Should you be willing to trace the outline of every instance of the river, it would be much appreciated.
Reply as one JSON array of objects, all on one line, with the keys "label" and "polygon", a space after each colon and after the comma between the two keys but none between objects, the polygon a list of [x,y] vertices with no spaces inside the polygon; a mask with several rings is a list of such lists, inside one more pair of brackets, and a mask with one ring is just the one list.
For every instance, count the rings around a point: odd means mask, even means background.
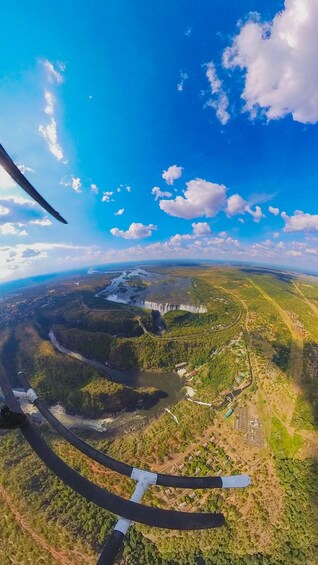
[{"label": "river", "polygon": [[[175,405],[184,395],[183,384],[183,380],[178,374],[170,372],[149,372],[138,370],[132,370],[122,371],[111,368],[98,361],[87,358],[78,353],[72,351],[60,344],[56,338],[52,329],[49,331],[49,338],[53,346],[61,353],[69,356],[78,361],[96,369],[108,379],[114,382],[133,388],[152,387],[165,392],[165,397],[159,399],[157,403],[149,409],[138,409],[134,412],[126,416],[131,425],[134,420],[147,419],[147,420],[161,412],[166,408]],[[93,429],[99,431],[104,431],[109,428],[110,422],[112,429],[116,424],[117,416],[98,420],[90,420],[77,416],[68,416],[63,408],[63,415],[59,406],[57,417],[77,418],[74,421],[70,420],[71,427],[77,427],[78,424],[87,429]],[[120,427],[125,416],[121,415],[119,421]]]}]

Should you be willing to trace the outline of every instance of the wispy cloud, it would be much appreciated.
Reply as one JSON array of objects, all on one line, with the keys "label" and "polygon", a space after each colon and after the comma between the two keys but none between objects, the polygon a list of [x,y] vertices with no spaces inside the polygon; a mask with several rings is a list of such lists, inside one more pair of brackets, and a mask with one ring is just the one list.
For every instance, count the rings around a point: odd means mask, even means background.
[{"label": "wispy cloud", "polygon": [[34,169],[30,167],[23,164],[18,164],[17,166],[22,173],[22,174],[29,173],[34,173],[35,171]]},{"label": "wispy cloud", "polygon": [[[45,88],[44,95],[45,102],[44,113],[50,118],[48,122],[39,124],[38,130],[46,142],[50,151],[58,161],[64,160],[64,153],[58,139],[57,124],[55,117],[55,109],[56,101],[53,92],[47,88]],[[47,82],[52,83],[59,83],[63,82],[63,77],[54,67],[52,63],[46,60],[42,63],[46,72]]]},{"label": "wispy cloud", "polygon": [[216,115],[223,126],[230,120],[230,115],[228,110],[229,104],[228,97],[223,88],[223,84],[221,80],[217,77],[216,69],[214,63],[211,61],[205,65],[206,67],[206,76],[210,85],[211,97],[207,101],[203,107],[212,107],[216,111]]},{"label": "wispy cloud", "polygon": [[50,82],[55,82],[60,84],[64,82],[64,78],[62,74],[65,70],[65,64],[60,62],[58,65],[59,70],[58,70],[54,67],[53,63],[45,59],[43,62],[43,66],[45,70],[47,77]]},{"label": "wispy cloud", "polygon": [[104,191],[103,194],[102,198],[102,202],[107,202],[114,201],[111,197],[113,196],[114,192],[112,191]]},{"label": "wispy cloud", "polygon": [[66,175],[60,180],[60,184],[67,187],[71,187],[75,192],[80,193],[82,192],[81,187],[82,186],[81,179],[77,177],[70,175]]},{"label": "wispy cloud", "polygon": [[52,225],[51,219],[50,221],[47,217],[41,220],[38,220],[30,221],[30,224],[38,225],[39,226],[46,227]]},{"label": "wispy cloud", "polygon": [[180,80],[177,86],[177,90],[180,92],[184,91],[183,90],[185,81],[189,78],[187,73],[185,72],[180,71]]},{"label": "wispy cloud", "polygon": [[161,191],[161,188],[154,186],[151,192],[155,197],[155,201],[159,200],[157,199],[160,198],[168,198],[172,197],[172,193],[167,191]]}]

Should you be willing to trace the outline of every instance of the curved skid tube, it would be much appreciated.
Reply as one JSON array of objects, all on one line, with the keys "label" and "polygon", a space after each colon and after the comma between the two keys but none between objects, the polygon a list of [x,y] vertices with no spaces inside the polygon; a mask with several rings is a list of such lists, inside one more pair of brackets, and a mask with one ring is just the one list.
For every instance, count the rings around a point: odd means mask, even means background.
[{"label": "curved skid tube", "polygon": [[[130,520],[156,527],[177,530],[196,530],[220,527],[225,523],[224,515],[220,514],[194,513],[187,513],[169,510],[162,510],[145,506],[139,503],[132,502],[113,494],[89,481],[71,468],[53,452],[37,433],[29,422],[20,429],[25,438],[46,466],[52,471],[68,486],[88,500],[109,511]],[[21,412],[20,406],[15,398],[11,387],[5,375],[0,373],[0,383],[5,400],[9,407],[16,412]]]},{"label": "curved skid tube", "polygon": [[[67,428],[54,416],[41,399],[38,398],[34,400],[34,404],[44,417],[59,434],[76,448],[89,457],[104,466],[114,471],[129,477],[131,477],[134,467],[113,458],[99,451],[82,440]],[[218,477],[192,477],[168,475],[158,473],[157,476],[156,484],[160,486],[180,488],[198,489],[215,488],[222,488],[228,486],[224,484],[226,478]],[[19,377],[22,384],[26,390],[30,390],[31,386],[23,372],[19,372]],[[235,486],[247,486],[246,484]]]},{"label": "curved skid tube", "polygon": [[62,223],[67,224],[67,221],[55,210],[49,204],[34,188],[26,178],[21,172],[7,153],[0,143],[0,164],[4,169],[20,187],[26,191],[36,202],[48,212],[56,219]]}]

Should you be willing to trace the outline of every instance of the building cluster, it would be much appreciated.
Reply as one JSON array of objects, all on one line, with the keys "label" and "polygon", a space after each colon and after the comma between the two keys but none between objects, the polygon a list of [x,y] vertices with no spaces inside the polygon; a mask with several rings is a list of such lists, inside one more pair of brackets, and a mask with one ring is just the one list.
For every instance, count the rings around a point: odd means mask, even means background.
[{"label": "building cluster", "polygon": [[29,298],[22,298],[22,295],[11,296],[4,300],[2,302],[0,306],[0,326],[3,327],[14,323],[21,322],[34,317],[36,310],[54,306],[56,300],[55,293],[49,292],[48,294],[33,296]]},{"label": "building cluster", "polygon": [[250,416],[248,408],[245,406],[243,407],[237,407],[235,414],[236,415],[235,426],[236,430],[244,434],[244,438],[245,442],[252,446],[257,447],[262,447],[265,445],[265,441],[263,423],[260,419],[256,418]]}]

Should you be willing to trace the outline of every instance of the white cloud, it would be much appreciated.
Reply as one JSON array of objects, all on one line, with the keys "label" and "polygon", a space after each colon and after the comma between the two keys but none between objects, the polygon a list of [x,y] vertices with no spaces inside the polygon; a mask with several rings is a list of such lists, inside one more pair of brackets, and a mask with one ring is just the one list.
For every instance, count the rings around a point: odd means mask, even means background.
[{"label": "white cloud", "polygon": [[196,237],[199,237],[207,235],[211,233],[211,229],[207,222],[199,222],[197,223],[192,223],[193,232]]},{"label": "white cloud", "polygon": [[262,23],[253,16],[246,24],[241,27],[239,34],[235,36],[232,45],[225,50],[223,56],[223,65],[229,69],[238,67],[246,72],[244,76],[245,82],[242,97],[246,104],[245,108],[254,118],[259,111],[264,113],[268,119],[279,119],[290,113],[295,121],[303,123],[316,123],[318,119],[318,95],[317,37],[318,19],[318,0],[285,0],[284,9],[275,16],[273,21]]},{"label": "white cloud", "polygon": [[145,238],[151,236],[153,231],[158,229],[152,223],[147,226],[141,223],[137,223],[133,222],[127,231],[121,230],[117,228],[112,228],[110,231],[111,234],[115,236],[121,237],[125,239],[140,239]]},{"label": "white cloud", "polygon": [[171,236],[167,243],[175,246],[179,246],[186,242],[190,241],[197,245],[201,245],[201,241],[199,242],[200,238],[206,238],[211,234],[211,230],[209,225],[205,222],[200,222],[196,223],[192,223],[193,233],[191,234],[176,234],[173,236]]},{"label": "white cloud", "polygon": [[114,192],[112,191],[104,191],[103,194],[102,198],[102,202],[109,202],[114,200],[110,198],[113,196]]},{"label": "white cloud", "polygon": [[261,219],[266,217],[262,212],[260,206],[255,206],[255,210],[251,210],[253,209],[249,206],[246,207],[246,212],[250,214],[253,218],[253,221],[257,223],[259,223]]},{"label": "white cloud", "polygon": [[51,116],[54,114],[54,102],[55,102],[53,94],[49,91],[46,90],[44,94],[45,99],[46,103],[44,110],[45,113]]},{"label": "white cloud", "polygon": [[56,158],[58,160],[62,160],[64,156],[63,151],[61,147],[58,142],[56,119],[52,118],[51,119],[48,125],[39,124],[39,131],[47,143],[50,151]]},{"label": "white cloud", "polygon": [[269,206],[269,209],[268,207],[269,212],[273,214],[275,216],[279,215],[280,211],[279,208],[274,208],[276,207]]},{"label": "white cloud", "polygon": [[98,194],[99,190],[96,184],[92,183],[90,186],[92,192],[96,194]]},{"label": "white cloud", "polygon": [[28,173],[26,172],[34,173],[35,171],[35,170],[28,166],[23,165],[25,164],[19,164],[21,165],[17,165],[19,169],[22,173],[23,174]]},{"label": "white cloud", "polygon": [[0,166],[0,189],[3,190],[9,190],[15,187],[17,185],[16,184],[8,173]]},{"label": "white cloud", "polygon": [[305,254],[306,253],[310,255],[314,255],[317,256],[318,254],[318,250],[314,248],[308,248],[308,246],[305,250]]},{"label": "white cloud", "polygon": [[[45,124],[40,124],[38,128],[39,133],[42,135],[47,144],[50,151],[58,161],[63,160],[64,154],[61,146],[58,140],[57,127],[55,116],[55,98],[53,92],[46,88],[44,92],[45,105],[44,110],[45,114],[51,119]],[[55,82],[59,83],[63,82],[63,77],[54,67],[52,63],[47,60],[43,62],[47,77],[47,81],[52,83]],[[61,69],[65,70],[61,63],[60,65]]]},{"label": "white cloud", "polygon": [[41,253],[40,251],[36,251],[36,250],[30,248],[26,248],[23,252],[22,250],[21,256],[23,259],[27,259],[36,257],[40,255]]},{"label": "white cloud", "polygon": [[157,201],[159,197],[160,198],[164,198],[164,197],[168,198],[172,197],[172,193],[170,192],[165,191],[161,191],[160,187],[154,186],[151,192],[155,197],[155,201]]},{"label": "white cloud", "polygon": [[188,78],[188,74],[185,72],[180,71],[180,81],[177,86],[177,90],[180,92],[184,91],[183,90],[184,84],[185,82]]},{"label": "white cloud", "polygon": [[[51,83],[52,82],[61,83],[65,80],[64,79],[63,75],[58,71],[50,61],[44,59],[43,64],[44,68],[46,72],[47,76]],[[65,71],[65,65],[62,63],[58,63],[59,67],[61,71]]]},{"label": "white cloud", "polygon": [[226,214],[231,217],[235,215],[244,213],[246,209],[247,203],[239,194],[235,194],[231,196],[230,196],[227,201]]},{"label": "white cloud", "polygon": [[229,101],[227,96],[224,90],[222,81],[218,78],[215,67],[214,63],[212,61],[206,64],[206,76],[209,82],[212,96],[205,104],[205,107],[209,106],[215,109],[217,118],[218,118],[222,125],[224,125],[230,120],[230,115],[228,111]]},{"label": "white cloud", "polygon": [[181,235],[182,234],[177,234],[175,235],[170,237],[170,238],[168,241],[168,243],[170,243],[174,246],[179,246],[185,241],[194,239],[194,235],[187,234]]},{"label": "white cloud", "polygon": [[160,208],[168,214],[172,216],[188,219],[205,216],[206,217],[213,217],[225,206],[226,200],[226,186],[208,182],[202,179],[195,179],[186,183],[187,188],[184,192],[184,196],[178,196],[173,200],[161,200],[159,204]]},{"label": "white cloud", "polygon": [[[4,246],[0,246],[0,279],[12,279],[14,273],[14,278],[19,278],[22,276],[34,274],[36,270],[34,263],[40,263],[37,272],[44,272],[42,268],[48,269],[57,262],[67,265],[73,259],[72,255],[65,259],[65,254],[61,254],[61,250],[69,250],[70,253],[77,253],[77,262],[81,262],[84,257],[87,262],[89,255],[93,255],[95,247],[75,245],[62,243],[44,243],[25,244],[20,243],[16,245]],[[43,260],[47,258],[48,259],[44,266]],[[16,235],[26,235],[24,232]],[[79,257],[77,252],[81,252]]]},{"label": "white cloud", "polygon": [[[255,206],[255,210],[253,210],[248,202],[243,199],[239,194],[234,194],[228,198],[227,202],[227,206],[225,211],[228,217],[231,217],[235,215],[248,213],[253,217],[253,221],[257,223],[266,216],[262,212],[260,206]],[[244,223],[244,219],[239,219],[240,223]]]},{"label": "white cloud", "polygon": [[80,178],[76,178],[72,177],[72,187],[74,190],[75,191],[79,193],[83,191],[81,189],[80,191],[81,186],[81,182]]},{"label": "white cloud", "polygon": [[245,211],[253,217],[253,221],[257,223],[259,223],[261,219],[266,217],[263,213],[261,207],[259,206],[255,206],[255,210],[253,210],[248,204],[245,208]]},{"label": "white cloud", "polygon": [[26,230],[16,226],[18,225],[23,227],[23,224],[3,223],[5,224],[0,225],[0,234],[3,235],[13,235],[26,236],[27,234]]},{"label": "white cloud", "polygon": [[81,187],[81,180],[79,177],[75,177],[71,175],[69,176],[65,176],[60,180],[60,184],[67,187],[72,187],[75,192],[80,193],[82,192]]},{"label": "white cloud", "polygon": [[116,216],[122,215],[124,212],[124,208],[122,209],[120,209],[116,212],[113,214]]},{"label": "white cloud", "polygon": [[286,255],[292,257],[298,257],[302,256],[302,252],[293,250],[290,250],[286,252]]},{"label": "white cloud", "polygon": [[314,215],[297,210],[296,209],[293,216],[288,216],[285,211],[280,214],[285,223],[284,232],[300,232],[304,231],[307,232],[314,231],[318,231],[318,215]]},{"label": "white cloud", "polygon": [[30,224],[38,225],[44,227],[52,225],[52,223],[47,217],[41,220],[38,220],[30,221]]},{"label": "white cloud", "polygon": [[162,178],[165,180],[168,185],[173,185],[174,181],[182,176],[183,167],[175,165],[172,165],[174,166],[170,166],[167,170],[164,170],[162,174]]},{"label": "white cloud", "polygon": [[8,196],[0,197],[0,225],[7,224],[15,224],[19,226],[25,225],[29,222],[43,218],[43,212],[37,203],[22,197]]},{"label": "white cloud", "polygon": [[2,206],[0,206],[0,216],[3,216],[8,215],[10,211],[9,208]]},{"label": "white cloud", "polygon": [[103,261],[114,259],[118,261],[125,260],[133,255],[141,259],[154,258],[179,258],[183,257],[194,258],[219,258],[249,260],[253,257],[259,261],[269,262],[272,265],[281,265],[283,260],[288,262],[286,263],[305,266],[309,264],[313,267],[318,268],[318,249],[316,254],[314,246],[310,247],[305,243],[294,242],[288,243],[281,242],[277,243],[270,240],[265,240],[259,243],[242,246],[238,240],[230,237],[222,236],[218,237],[206,236],[199,239],[192,234],[176,234],[165,241],[142,245],[138,244],[122,250],[115,249],[109,250],[103,255]]},{"label": "white cloud", "polygon": [[217,75],[214,63],[212,61],[206,64],[206,76],[209,82],[212,94],[218,94],[220,90],[222,87],[222,82],[217,76]]}]

